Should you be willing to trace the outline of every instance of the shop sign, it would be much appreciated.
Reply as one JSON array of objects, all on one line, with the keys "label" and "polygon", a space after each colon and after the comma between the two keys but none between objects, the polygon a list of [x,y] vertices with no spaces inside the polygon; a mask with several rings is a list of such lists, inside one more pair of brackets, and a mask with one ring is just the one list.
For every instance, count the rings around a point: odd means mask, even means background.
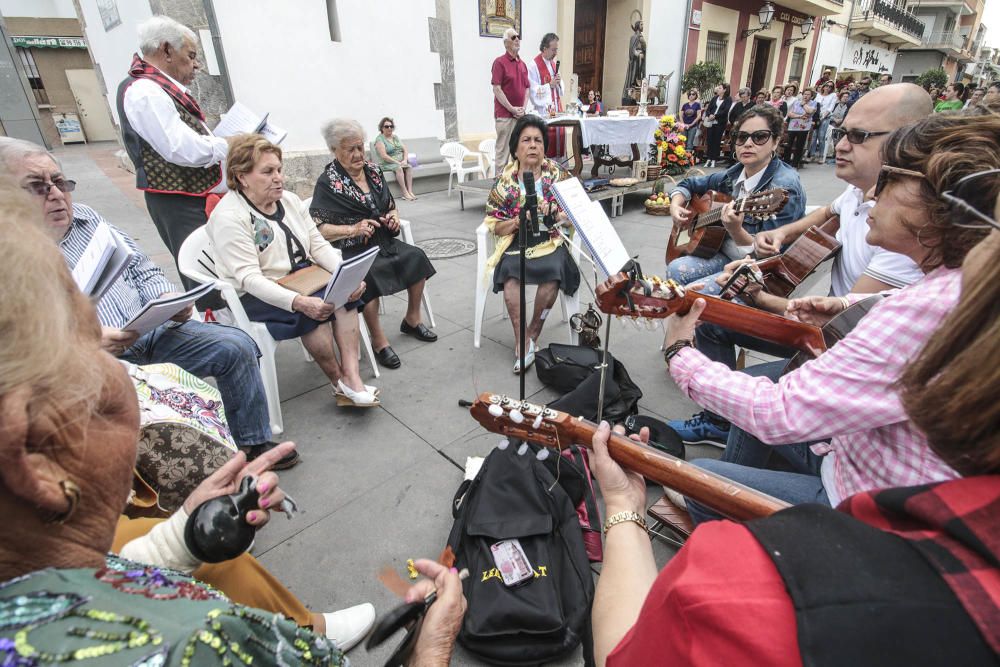
[{"label": "shop sign", "polygon": [[60,37],[38,36],[12,36],[11,39],[14,46],[22,48],[78,48],[87,49],[86,41],[81,37]]}]

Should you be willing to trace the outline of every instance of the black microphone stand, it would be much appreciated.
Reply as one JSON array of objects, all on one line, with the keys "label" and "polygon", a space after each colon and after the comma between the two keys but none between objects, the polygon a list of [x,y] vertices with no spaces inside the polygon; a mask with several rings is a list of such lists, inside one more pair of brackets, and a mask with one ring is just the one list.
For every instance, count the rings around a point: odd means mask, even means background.
[{"label": "black microphone stand", "polygon": [[525,377],[526,373],[525,362],[527,345],[526,336],[526,297],[525,280],[526,252],[529,234],[533,237],[537,234],[538,227],[537,216],[537,196],[534,189],[533,175],[529,174],[532,181],[530,191],[526,184],[526,192],[525,203],[520,212],[519,235],[519,309],[520,315],[519,326],[520,342],[518,351],[520,363],[519,386],[519,397],[521,401],[525,400]]}]

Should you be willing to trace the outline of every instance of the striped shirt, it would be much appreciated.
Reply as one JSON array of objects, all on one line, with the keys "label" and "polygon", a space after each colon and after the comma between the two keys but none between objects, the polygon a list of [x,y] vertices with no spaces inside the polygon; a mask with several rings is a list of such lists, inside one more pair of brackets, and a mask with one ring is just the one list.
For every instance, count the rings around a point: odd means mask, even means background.
[{"label": "striped shirt", "polygon": [[752,377],[715,363],[696,350],[684,348],[673,357],[668,370],[682,392],[703,407],[718,414],[768,444],[777,445],[830,439],[829,443],[813,444],[813,452],[824,456],[821,478],[832,505],[858,492],[916,485],[959,477],[929,447],[925,435],[910,421],[893,386],[906,365],[912,361],[960,298],[961,270],[938,268],[918,282],[891,294],[871,310],[850,334],[828,351],[774,382],[764,377]]},{"label": "striped shirt", "polygon": [[121,329],[142,306],[166,292],[176,291],[175,287],[149,257],[142,252],[131,237],[109,223],[93,209],[85,205],[73,203],[73,219],[67,234],[59,243],[61,251],[71,270],[75,267],[101,222],[109,225],[125,242],[134,253],[131,263],[96,305],[99,319],[103,326]]}]

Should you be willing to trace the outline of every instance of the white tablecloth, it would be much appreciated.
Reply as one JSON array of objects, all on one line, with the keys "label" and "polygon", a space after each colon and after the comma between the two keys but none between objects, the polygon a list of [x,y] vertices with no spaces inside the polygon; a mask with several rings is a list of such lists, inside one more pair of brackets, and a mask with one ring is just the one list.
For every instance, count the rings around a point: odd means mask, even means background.
[{"label": "white tablecloth", "polygon": [[640,156],[645,155],[648,145],[654,142],[654,132],[658,126],[658,118],[651,116],[632,116],[625,118],[593,117],[587,117],[576,119],[580,122],[583,146],[608,144],[613,155],[631,155],[631,144],[638,144],[640,148]]}]

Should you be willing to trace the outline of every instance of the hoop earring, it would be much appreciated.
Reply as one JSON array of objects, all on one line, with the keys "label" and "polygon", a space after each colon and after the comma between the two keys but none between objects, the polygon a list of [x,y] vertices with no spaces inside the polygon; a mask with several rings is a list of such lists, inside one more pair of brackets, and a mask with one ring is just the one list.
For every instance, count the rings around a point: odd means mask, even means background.
[{"label": "hoop earring", "polygon": [[64,479],[59,482],[59,486],[66,499],[69,504],[69,508],[63,512],[59,513],[53,513],[45,522],[49,524],[57,524],[62,525],[72,517],[77,509],[82,493],[80,487],[72,481],[68,479]]},{"label": "hoop earring", "polygon": [[734,150],[732,154],[732,158],[734,161],[735,162],[739,162],[738,156],[737,155],[737,151]]},{"label": "hoop earring", "polygon": [[771,158],[772,160],[777,158],[778,157],[776,149],[773,149],[771,154]]},{"label": "hoop earring", "polygon": [[930,223],[927,223],[921,227],[917,231],[916,238],[919,245],[926,249],[934,249],[936,246],[927,245],[922,241],[921,236],[922,232],[928,227]]}]

